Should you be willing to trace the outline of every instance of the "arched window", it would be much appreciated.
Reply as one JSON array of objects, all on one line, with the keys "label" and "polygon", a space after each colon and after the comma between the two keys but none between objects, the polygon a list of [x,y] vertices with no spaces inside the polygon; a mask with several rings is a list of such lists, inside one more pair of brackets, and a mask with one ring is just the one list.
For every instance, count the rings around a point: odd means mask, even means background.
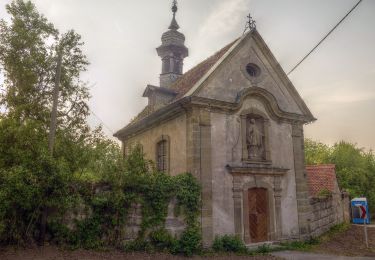
[{"label": "arched window", "polygon": [[159,171],[168,172],[169,156],[169,142],[167,137],[163,136],[162,136],[157,143],[156,148],[156,160],[157,168]]}]

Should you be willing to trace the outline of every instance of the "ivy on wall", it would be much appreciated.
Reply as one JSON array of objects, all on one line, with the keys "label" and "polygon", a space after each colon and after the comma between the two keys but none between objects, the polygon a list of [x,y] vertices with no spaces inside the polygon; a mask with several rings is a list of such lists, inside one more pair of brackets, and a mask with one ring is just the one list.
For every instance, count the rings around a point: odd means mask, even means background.
[{"label": "ivy on wall", "polygon": [[[112,246],[129,250],[160,250],[191,255],[199,251],[201,247],[201,237],[198,219],[200,208],[200,185],[192,175],[188,173],[172,176],[156,170],[152,162],[145,160],[140,148],[136,146],[125,160],[120,160],[111,165],[104,166],[101,183],[96,187],[101,187],[99,192],[95,188],[87,189],[87,185],[80,185],[78,191],[80,199],[74,204],[74,208],[85,208],[80,221],[76,218],[73,229],[63,222],[63,214],[55,216],[49,223],[49,230],[53,240],[58,243],[66,244],[76,248],[80,247],[87,248],[96,248]],[[171,236],[165,229],[165,222],[168,212],[168,205],[172,199],[176,199],[175,216],[183,216],[187,227],[179,238]],[[124,238],[129,212],[134,204],[141,204],[142,220],[137,240],[125,243]],[[111,168],[111,172],[106,171]]]}]

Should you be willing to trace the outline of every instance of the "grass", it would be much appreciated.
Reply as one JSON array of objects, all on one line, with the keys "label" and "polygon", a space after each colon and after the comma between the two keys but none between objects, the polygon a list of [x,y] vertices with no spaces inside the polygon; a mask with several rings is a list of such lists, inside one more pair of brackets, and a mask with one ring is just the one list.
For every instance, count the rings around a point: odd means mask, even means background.
[{"label": "grass", "polygon": [[335,236],[346,231],[350,228],[350,224],[346,223],[342,223],[331,227],[329,230],[320,236],[315,238],[312,238],[306,241],[301,241],[283,242],[278,246],[271,249],[271,250],[276,251],[288,250],[305,251],[310,251],[314,248],[322,243],[330,240]]},{"label": "grass", "polygon": [[225,236],[215,239],[214,245],[211,250],[204,250],[201,255],[203,256],[230,255],[230,254],[241,255],[253,256],[260,255],[267,255],[273,252],[280,251],[288,250],[303,251],[310,251],[324,242],[331,240],[335,236],[349,229],[350,225],[345,223],[336,225],[330,228],[330,230],[320,236],[316,238],[312,238],[308,240],[304,241],[295,241],[283,242],[278,245],[271,245],[265,244],[255,249],[247,249],[243,243],[239,238],[232,236]]}]

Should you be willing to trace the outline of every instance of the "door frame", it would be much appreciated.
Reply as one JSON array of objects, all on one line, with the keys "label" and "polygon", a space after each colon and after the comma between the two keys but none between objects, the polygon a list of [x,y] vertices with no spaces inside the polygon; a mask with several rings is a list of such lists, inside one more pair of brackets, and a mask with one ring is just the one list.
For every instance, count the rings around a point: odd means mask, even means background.
[{"label": "door frame", "polygon": [[267,211],[268,209],[267,224],[267,230],[268,232],[266,241],[271,241],[276,239],[275,216],[275,209],[274,194],[273,189],[270,185],[265,182],[258,180],[255,182],[246,183],[243,187],[243,219],[242,217],[243,223],[243,227],[244,241],[246,244],[253,243],[251,240],[249,222],[249,208],[248,193],[249,189],[256,188],[262,188],[266,189],[267,193],[268,206]]},{"label": "door frame", "polygon": [[[258,208],[263,208],[265,214],[264,218],[260,219],[262,225],[265,224],[266,232],[264,239],[265,240],[259,241],[263,238],[257,237],[258,242],[264,242],[269,240],[268,233],[269,235],[269,202],[268,204],[269,198],[268,191],[266,188],[258,187],[254,187],[249,189],[248,190],[248,198],[247,196],[249,206],[248,215],[249,230],[250,236],[251,238],[252,228],[258,229],[257,228],[258,225],[251,225],[250,218],[250,216],[252,212],[250,212],[250,201],[252,201],[250,194],[252,192],[255,197],[254,205],[256,212]],[[258,197],[259,195],[266,197],[264,198],[263,198],[266,205],[261,205],[259,202]],[[259,235],[257,231],[256,229],[256,234]],[[258,219],[257,222],[259,224]]]}]

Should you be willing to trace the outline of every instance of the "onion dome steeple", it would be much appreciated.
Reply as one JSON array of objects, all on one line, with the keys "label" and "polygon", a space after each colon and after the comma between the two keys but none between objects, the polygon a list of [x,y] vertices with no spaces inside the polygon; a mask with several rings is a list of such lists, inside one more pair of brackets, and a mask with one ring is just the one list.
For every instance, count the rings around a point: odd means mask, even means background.
[{"label": "onion dome steeple", "polygon": [[177,0],[174,0],[172,6],[173,17],[170,25],[167,32],[163,33],[161,40],[162,41],[162,45],[156,49],[158,54],[162,60],[162,71],[160,75],[160,87],[169,87],[182,75],[183,71],[183,62],[184,58],[188,56],[188,50],[184,44],[185,42],[185,37],[182,33],[178,32],[179,26],[176,20],[176,14],[178,10],[177,4]]}]

